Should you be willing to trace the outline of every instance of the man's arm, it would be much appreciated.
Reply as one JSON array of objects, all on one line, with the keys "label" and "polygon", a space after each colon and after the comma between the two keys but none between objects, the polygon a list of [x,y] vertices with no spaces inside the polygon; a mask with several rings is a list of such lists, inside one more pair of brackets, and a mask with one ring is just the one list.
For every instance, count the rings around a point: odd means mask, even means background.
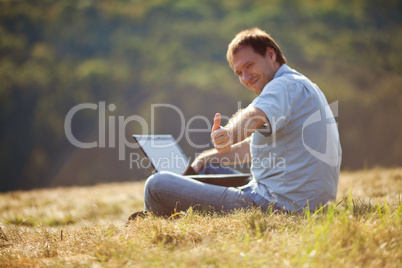
[{"label": "man's arm", "polygon": [[206,164],[211,163],[219,163],[225,165],[239,164],[251,161],[250,146],[250,138],[248,138],[243,141],[232,146],[232,150],[225,153],[220,153],[215,149],[211,149],[203,152],[199,155],[197,157],[191,165],[195,172],[198,173]]},{"label": "man's arm", "polygon": [[244,140],[252,134],[257,129],[266,123],[269,124],[269,121],[266,116],[264,112],[258,108],[250,106],[238,112],[234,116],[225,127],[220,127],[220,113],[216,114],[214,120],[214,126],[211,135],[212,140],[216,149],[218,153],[225,153],[231,150],[233,145],[238,143]]}]

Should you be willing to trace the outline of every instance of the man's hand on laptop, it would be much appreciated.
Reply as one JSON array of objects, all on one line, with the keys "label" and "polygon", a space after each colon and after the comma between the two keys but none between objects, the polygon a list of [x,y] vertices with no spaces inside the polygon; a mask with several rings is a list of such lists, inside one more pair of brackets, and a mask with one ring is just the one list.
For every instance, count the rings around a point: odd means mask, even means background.
[{"label": "man's hand on laptop", "polygon": [[214,119],[214,124],[212,129],[211,134],[212,141],[216,150],[220,153],[225,153],[230,151],[231,149],[231,137],[227,128],[220,126],[221,118],[221,117],[220,113],[216,113]]},{"label": "man's hand on laptop", "polygon": [[200,154],[193,162],[191,165],[191,166],[195,172],[196,173],[198,174],[203,168],[205,164],[205,160],[202,154]]}]

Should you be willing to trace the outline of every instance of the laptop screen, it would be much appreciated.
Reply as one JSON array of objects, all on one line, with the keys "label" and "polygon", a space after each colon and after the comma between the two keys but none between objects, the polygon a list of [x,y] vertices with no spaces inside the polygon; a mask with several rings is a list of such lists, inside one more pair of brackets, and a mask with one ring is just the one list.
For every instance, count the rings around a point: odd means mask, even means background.
[{"label": "laptop screen", "polygon": [[186,169],[190,163],[188,159],[181,149],[177,142],[172,135],[133,135],[133,137],[140,146],[142,150],[146,156],[151,162],[157,171],[169,171],[178,174],[182,174]]}]

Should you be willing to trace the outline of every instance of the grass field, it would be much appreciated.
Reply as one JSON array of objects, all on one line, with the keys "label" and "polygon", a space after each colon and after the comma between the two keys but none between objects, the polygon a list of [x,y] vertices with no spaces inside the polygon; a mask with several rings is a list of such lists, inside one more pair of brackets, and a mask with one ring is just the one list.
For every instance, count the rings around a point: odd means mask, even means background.
[{"label": "grass field", "polygon": [[396,169],[375,169],[356,172],[342,172],[337,201],[324,210],[313,214],[291,214],[263,213],[257,209],[224,215],[212,214],[201,214],[191,211],[177,219],[166,219],[151,217],[139,219],[125,228],[125,222],[130,213],[143,209],[143,182],[106,184],[89,187],[74,187],[11,192],[0,194],[0,267],[46,267],[61,266],[120,267],[124,266],[145,267],[355,267],[402,267],[402,184],[402,168]]}]

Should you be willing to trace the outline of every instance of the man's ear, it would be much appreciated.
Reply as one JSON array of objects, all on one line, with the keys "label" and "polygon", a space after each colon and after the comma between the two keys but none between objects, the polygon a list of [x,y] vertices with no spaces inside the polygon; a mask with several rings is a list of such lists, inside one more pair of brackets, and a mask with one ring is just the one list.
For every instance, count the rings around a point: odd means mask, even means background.
[{"label": "man's ear", "polygon": [[271,47],[267,47],[266,56],[270,59],[272,63],[276,62],[276,54],[275,50]]}]

